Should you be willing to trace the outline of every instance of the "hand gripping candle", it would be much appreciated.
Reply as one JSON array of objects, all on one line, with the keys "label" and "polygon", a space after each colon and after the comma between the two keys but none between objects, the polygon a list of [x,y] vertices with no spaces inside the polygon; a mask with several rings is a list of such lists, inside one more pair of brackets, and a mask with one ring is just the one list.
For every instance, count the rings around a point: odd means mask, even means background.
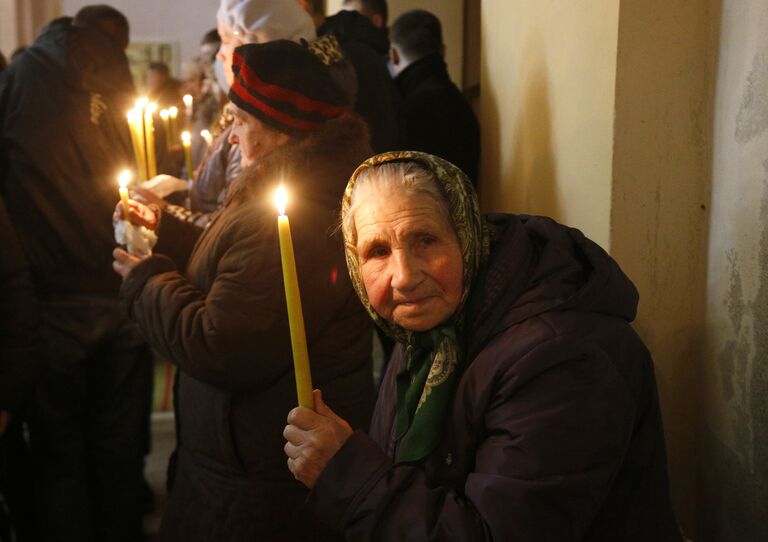
[{"label": "hand gripping candle", "polygon": [[279,211],[278,222],[278,234],[288,315],[298,399],[299,405],[307,408],[314,409],[313,392],[306,337],[296,267],[289,222],[285,212],[287,197],[285,188],[281,185],[275,195],[275,203]]}]

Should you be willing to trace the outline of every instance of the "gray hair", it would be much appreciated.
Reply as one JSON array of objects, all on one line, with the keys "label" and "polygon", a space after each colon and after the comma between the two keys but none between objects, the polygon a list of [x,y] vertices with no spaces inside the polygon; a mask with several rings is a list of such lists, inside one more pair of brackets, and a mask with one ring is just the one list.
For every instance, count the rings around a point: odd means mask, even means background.
[{"label": "gray hair", "polygon": [[451,228],[455,229],[451,219],[447,200],[432,171],[420,163],[413,161],[393,161],[365,169],[360,172],[353,187],[348,210],[342,217],[341,227],[346,244],[351,247],[355,247],[357,242],[357,236],[355,224],[355,213],[361,201],[375,191],[399,191],[414,195],[418,194],[430,197],[438,204],[442,217]]}]

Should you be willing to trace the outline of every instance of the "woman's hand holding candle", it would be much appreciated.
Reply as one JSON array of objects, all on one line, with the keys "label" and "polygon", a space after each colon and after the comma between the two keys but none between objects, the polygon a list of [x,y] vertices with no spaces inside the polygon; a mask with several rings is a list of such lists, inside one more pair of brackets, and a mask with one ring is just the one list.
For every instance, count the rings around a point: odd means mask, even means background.
[{"label": "woman's hand holding candle", "polygon": [[113,251],[113,256],[114,260],[112,265],[115,272],[116,272],[125,280],[134,267],[148,256],[139,257],[130,254],[122,248],[115,248]]},{"label": "woman's hand holding candle", "polygon": [[117,204],[113,216],[113,223],[126,219],[135,226],[143,226],[153,231],[157,229],[159,222],[158,210],[154,210],[150,207],[134,200],[127,200],[128,211],[126,216],[125,208],[122,201]]},{"label": "woman's hand holding candle", "polygon": [[287,458],[288,466],[294,477],[308,487],[312,488],[328,462],[346,442],[353,433],[351,426],[344,420],[338,416],[323,402],[320,390],[314,390],[315,411],[302,407],[297,407],[290,411],[283,434],[287,441],[284,447]]}]

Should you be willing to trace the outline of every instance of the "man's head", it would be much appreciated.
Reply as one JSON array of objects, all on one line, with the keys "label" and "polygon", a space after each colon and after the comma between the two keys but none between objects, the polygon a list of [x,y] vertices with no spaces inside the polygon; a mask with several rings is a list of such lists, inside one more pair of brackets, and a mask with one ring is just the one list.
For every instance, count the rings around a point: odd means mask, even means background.
[{"label": "man's head", "polygon": [[167,82],[171,78],[169,67],[164,62],[153,62],[149,64],[146,83],[149,93],[152,94],[159,91]]},{"label": "man's head", "polygon": [[388,8],[386,0],[344,0],[342,7],[343,10],[357,11],[366,17],[378,28],[382,29],[386,27],[388,19]]},{"label": "man's head", "polygon": [[301,45],[287,40],[279,40],[261,44],[247,44],[237,48],[233,55],[233,70],[234,80],[229,93],[235,119],[229,141],[240,146],[243,165],[247,166],[257,161],[292,139],[299,139],[323,129],[328,121],[338,117],[346,111],[346,97],[322,61]]},{"label": "man's head", "polygon": [[325,12],[325,4],[324,0],[298,0],[301,6],[311,17],[316,28],[319,28],[326,19]]},{"label": "man's head", "polygon": [[97,31],[105,35],[117,46],[122,50],[126,49],[129,43],[129,34],[130,30],[128,20],[121,12],[110,6],[106,5],[92,5],[84,7],[77,12],[72,22],[73,26]]},{"label": "man's head", "polygon": [[212,65],[215,60],[216,56],[221,44],[221,39],[216,29],[213,29],[205,34],[200,44],[200,58],[202,63],[206,66]]},{"label": "man's head", "polygon": [[431,54],[437,53],[444,54],[441,24],[438,18],[430,12],[423,10],[413,10],[405,13],[396,19],[390,29],[390,35],[392,64],[397,74],[411,63]]},{"label": "man's head", "polygon": [[238,46],[251,43],[263,43],[282,39],[296,41],[303,39],[310,41],[316,36],[315,28],[310,17],[295,0],[222,0],[217,15],[217,29],[221,39],[221,45],[216,58],[223,62],[228,85],[232,85],[233,77],[231,69],[233,51]]}]

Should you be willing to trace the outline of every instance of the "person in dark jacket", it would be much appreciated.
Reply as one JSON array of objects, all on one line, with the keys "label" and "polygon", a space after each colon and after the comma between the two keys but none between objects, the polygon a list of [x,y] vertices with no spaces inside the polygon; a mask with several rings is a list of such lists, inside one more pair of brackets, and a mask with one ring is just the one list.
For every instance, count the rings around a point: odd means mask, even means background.
[{"label": "person in dark jacket", "polygon": [[[163,241],[177,246],[181,232],[164,231],[165,218],[160,218],[156,255],[140,261],[117,249],[115,267],[125,278],[121,293],[127,308],[154,346],[180,368],[178,415],[182,426],[175,479],[160,534],[162,540],[206,541],[295,540],[325,539],[325,530],[314,521],[304,504],[307,491],[286,469],[281,451],[285,411],[297,402],[277,232],[277,210],[272,200],[275,189],[284,182],[291,196],[288,204],[313,380],[338,406],[354,427],[368,427],[375,394],[371,370],[371,325],[345,272],[341,236],[332,236],[338,202],[347,179],[357,163],[371,152],[364,123],[346,107],[344,96],[321,61],[301,45],[283,40],[242,46],[235,50],[233,69],[236,76],[229,94],[235,113],[231,141],[241,148],[244,173],[233,185],[225,203],[196,242],[189,258],[176,257],[181,266],[161,254]],[[133,203],[132,219],[149,226],[156,224],[157,217],[149,208]]]},{"label": "person in dark jacket", "polygon": [[318,517],[343,532],[351,540],[372,540],[681,541],[669,503],[663,434],[652,361],[646,348],[631,326],[639,296],[631,282],[604,251],[577,231],[547,218],[498,214],[481,217],[469,179],[452,164],[428,154],[405,152],[375,156],[359,167],[349,183],[341,206],[349,275],[374,321],[399,341],[377,404],[369,435],[354,431],[315,393],[316,412],[298,407],[289,413],[285,449],[293,475],[313,489],[308,500]]},{"label": "person in dark jacket", "polygon": [[377,28],[368,18],[356,11],[343,10],[327,19],[317,30],[318,36],[332,35],[338,39],[344,55],[354,66],[357,82],[357,91],[354,109],[368,124],[371,135],[371,146],[375,152],[381,152],[402,149],[399,120],[400,97],[385,63],[389,52],[389,40],[385,29]]},{"label": "person in dark jacket", "polygon": [[28,444],[24,436],[24,423],[26,419],[26,411],[38,376],[41,361],[38,336],[39,316],[38,302],[29,274],[29,269],[6,209],[4,201],[0,196],[0,296],[0,397],[0,500],[6,505],[0,509],[0,540],[32,540],[34,536],[33,472],[30,466]]},{"label": "person in dark jacket", "polygon": [[397,17],[390,30],[391,50],[391,60],[395,76],[395,81],[402,98],[401,116],[403,129],[403,148],[424,152],[439,156],[455,164],[467,174],[476,187],[480,156],[480,133],[478,121],[471,107],[460,91],[450,79],[444,59],[445,49],[440,21],[433,14],[423,10],[411,10]]},{"label": "person in dark jacket", "polygon": [[0,161],[3,171],[0,188],[27,264],[40,310],[39,337],[45,361],[30,416],[30,436],[35,469],[39,477],[37,489],[40,538],[47,540],[137,540],[141,535],[141,521],[144,508],[143,460],[148,448],[152,377],[152,352],[120,309],[117,294],[120,282],[109,269],[114,242],[111,219],[119,171],[131,164],[132,154],[126,117],[134,90],[125,52],[129,38],[128,22],[121,13],[107,6],[86,6],[73,17],[56,19],[0,76]]}]

